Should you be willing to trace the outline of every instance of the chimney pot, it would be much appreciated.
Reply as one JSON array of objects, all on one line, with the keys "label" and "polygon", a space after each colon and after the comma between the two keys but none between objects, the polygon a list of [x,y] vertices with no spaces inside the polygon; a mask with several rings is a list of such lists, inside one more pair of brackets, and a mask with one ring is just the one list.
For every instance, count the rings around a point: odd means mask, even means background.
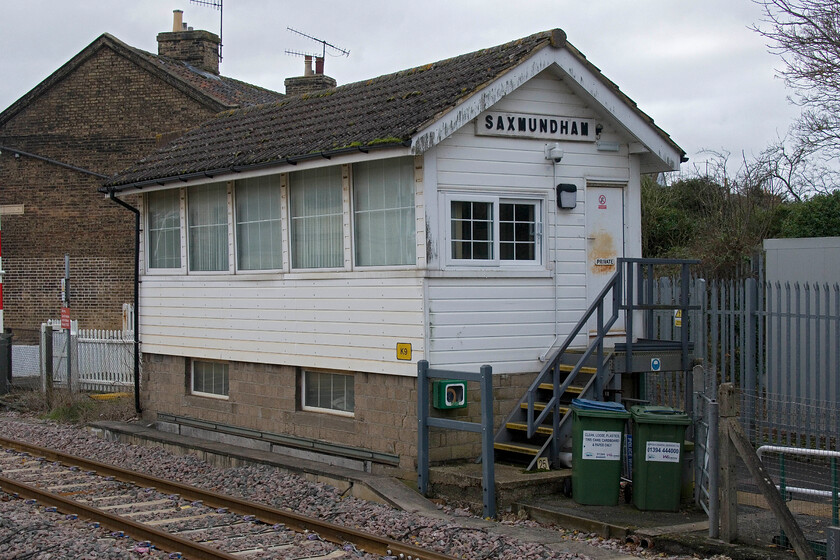
[{"label": "chimney pot", "polygon": [[304,76],[309,76],[313,75],[312,64],[312,57],[308,55],[305,55],[304,58],[305,65],[304,72]]},{"label": "chimney pot", "polygon": [[315,62],[315,74],[318,75],[323,75],[324,73],[324,57],[316,57]]},{"label": "chimney pot", "polygon": [[173,32],[181,31],[184,26],[183,21],[183,11],[178,9],[173,10]]}]

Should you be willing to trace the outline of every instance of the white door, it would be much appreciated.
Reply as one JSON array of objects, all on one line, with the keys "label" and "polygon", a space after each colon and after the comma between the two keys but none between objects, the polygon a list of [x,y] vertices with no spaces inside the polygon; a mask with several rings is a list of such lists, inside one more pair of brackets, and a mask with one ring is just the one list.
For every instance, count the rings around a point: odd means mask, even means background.
[{"label": "white door", "polygon": [[[596,185],[588,185],[586,189],[586,202],[587,294],[587,305],[591,304],[616,271],[617,259],[625,255],[624,223],[624,185],[618,184],[614,186]],[[613,325],[613,330],[623,330],[623,320]],[[588,326],[593,331],[597,326],[595,315]],[[605,321],[609,316],[612,307],[608,304],[605,308]]]}]

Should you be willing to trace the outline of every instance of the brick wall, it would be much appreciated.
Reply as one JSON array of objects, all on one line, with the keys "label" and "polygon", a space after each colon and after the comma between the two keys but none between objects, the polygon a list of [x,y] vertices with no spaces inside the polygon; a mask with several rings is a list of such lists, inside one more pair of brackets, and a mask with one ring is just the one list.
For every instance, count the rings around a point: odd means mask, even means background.
[{"label": "brick wall", "polygon": [[[103,181],[99,178],[27,157],[4,152],[0,157],[0,205],[23,204],[24,214],[2,217],[3,268],[7,271],[4,284],[4,323],[16,334],[15,342],[27,343],[42,321],[56,316],[59,305],[59,283],[64,274],[63,255],[70,254],[74,293],[72,312],[84,328],[120,328],[122,303],[133,301],[134,215],[97,192]],[[213,111],[140,68],[104,45],[70,74],[37,97],[0,127],[0,144],[106,175],[120,171],[155,149],[156,135],[184,131],[212,116]],[[136,198],[126,200],[136,206]]]},{"label": "brick wall", "polygon": [[[299,373],[296,367],[236,362],[229,363],[229,400],[189,395],[188,386],[187,359],[180,357],[144,353],[141,386],[141,402],[144,418],[153,422],[159,412],[252,429],[346,445],[400,456],[399,468],[393,469],[375,465],[375,470],[410,479],[416,478],[417,436],[417,407],[416,378],[359,372],[354,375],[355,414],[353,418],[301,410]],[[480,455],[479,434],[432,429],[430,435],[430,458],[433,463],[460,459],[471,460]],[[497,429],[533,379],[533,375],[494,375],[494,421]],[[433,414],[455,419],[480,422],[478,387],[470,384],[468,391],[471,403],[467,408],[448,411],[434,411]]]}]

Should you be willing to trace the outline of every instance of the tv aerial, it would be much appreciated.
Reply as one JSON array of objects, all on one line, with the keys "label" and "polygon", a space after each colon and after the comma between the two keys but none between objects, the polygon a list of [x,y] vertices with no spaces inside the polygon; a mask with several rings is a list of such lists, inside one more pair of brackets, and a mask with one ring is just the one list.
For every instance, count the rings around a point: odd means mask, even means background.
[{"label": "tv aerial", "polygon": [[345,56],[349,57],[351,51],[339,47],[326,41],[287,26],[287,30],[291,32],[304,37],[321,44],[322,50],[321,55],[305,52],[290,50],[286,49],[285,53],[294,56],[310,56],[314,58],[319,56],[323,59],[326,55],[327,47],[336,53],[332,56]]},{"label": "tv aerial", "polygon": [[222,39],[223,17],[223,0],[189,0],[190,3],[202,6],[210,7],[214,9],[218,9],[220,13],[220,28],[219,37],[220,39],[218,57],[220,63],[222,60]]}]

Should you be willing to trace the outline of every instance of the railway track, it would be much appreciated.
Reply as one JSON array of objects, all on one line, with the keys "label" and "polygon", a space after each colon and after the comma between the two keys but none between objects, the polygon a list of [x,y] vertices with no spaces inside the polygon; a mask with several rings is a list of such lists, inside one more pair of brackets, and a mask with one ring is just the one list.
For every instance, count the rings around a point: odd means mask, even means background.
[{"label": "railway track", "polygon": [[59,511],[95,522],[119,534],[124,534],[178,557],[193,559],[249,559],[273,558],[318,559],[363,558],[369,554],[408,560],[455,560],[452,557],[347,527],[218,493],[25,443],[0,437],[0,445],[6,453],[0,453],[0,489]]}]

